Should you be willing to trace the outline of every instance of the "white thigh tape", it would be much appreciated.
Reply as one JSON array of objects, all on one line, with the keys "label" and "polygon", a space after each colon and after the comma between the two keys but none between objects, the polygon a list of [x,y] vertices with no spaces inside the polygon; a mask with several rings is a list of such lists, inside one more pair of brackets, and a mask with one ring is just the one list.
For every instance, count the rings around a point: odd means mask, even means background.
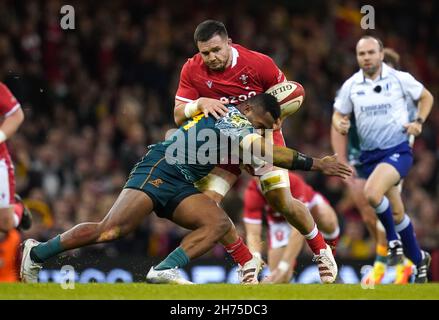
[{"label": "white thigh tape", "polygon": [[216,192],[224,197],[230,189],[231,187],[229,183],[226,180],[219,176],[211,173],[208,174],[208,175],[197,181],[194,184],[197,189],[202,192],[207,191],[207,190]]},{"label": "white thigh tape", "polygon": [[284,170],[275,170],[262,175],[260,178],[261,189],[263,193],[277,189],[282,188],[289,188],[290,185],[288,171]]}]

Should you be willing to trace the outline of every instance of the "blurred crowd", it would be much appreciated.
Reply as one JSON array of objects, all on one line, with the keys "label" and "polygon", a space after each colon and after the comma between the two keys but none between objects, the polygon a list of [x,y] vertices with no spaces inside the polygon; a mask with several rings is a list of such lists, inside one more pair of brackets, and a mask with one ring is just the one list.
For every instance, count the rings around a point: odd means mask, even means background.
[{"label": "blurred crowd", "polygon": [[[19,131],[8,143],[16,168],[17,192],[24,197],[34,216],[34,226],[24,236],[45,240],[81,222],[100,220],[111,206],[124,184],[130,169],[145,152],[147,145],[164,139],[166,131],[174,127],[173,116],[174,98],[182,64],[197,51],[193,41],[193,32],[198,23],[208,18],[224,21],[233,41],[271,56],[289,79],[302,83],[306,91],[306,99],[300,111],[284,123],[283,129],[287,144],[314,156],[331,153],[329,134],[333,99],[338,88],[357,68],[354,49],[356,41],[367,31],[381,38],[386,46],[400,52],[402,69],[411,73],[439,99],[439,25],[434,21],[439,13],[439,3],[432,1],[418,1],[416,6],[397,1],[369,1],[375,8],[376,30],[361,30],[360,1],[212,1],[115,0],[109,1],[69,1],[75,10],[75,30],[63,30],[60,26],[62,1],[26,1],[6,0],[0,2],[0,81],[4,81],[22,104],[26,118]],[[439,192],[438,188],[439,126],[439,111],[435,106],[420,138],[415,142],[415,164],[404,184],[403,197],[422,246],[430,250],[439,248]],[[374,253],[374,248],[357,212],[346,198],[344,184],[338,179],[311,173],[304,175],[313,187],[328,197],[337,210],[343,231],[339,254],[353,259],[370,258]],[[152,217],[147,218],[135,234],[113,244],[102,246],[108,255],[117,256],[123,252],[159,256],[167,255],[178,243],[185,232],[168,221]],[[242,189],[250,177],[244,176],[222,204],[237,225],[241,225]],[[211,254],[217,256],[225,255],[223,248],[216,248]]]}]

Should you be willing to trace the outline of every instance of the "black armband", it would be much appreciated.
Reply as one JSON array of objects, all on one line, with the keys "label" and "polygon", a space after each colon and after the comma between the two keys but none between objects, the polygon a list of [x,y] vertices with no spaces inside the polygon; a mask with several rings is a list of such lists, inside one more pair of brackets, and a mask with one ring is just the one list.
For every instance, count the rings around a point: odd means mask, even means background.
[{"label": "black armband", "polygon": [[310,171],[313,165],[313,158],[311,157],[306,156],[306,155],[299,152],[295,152],[292,163],[290,169],[297,170],[299,170]]}]

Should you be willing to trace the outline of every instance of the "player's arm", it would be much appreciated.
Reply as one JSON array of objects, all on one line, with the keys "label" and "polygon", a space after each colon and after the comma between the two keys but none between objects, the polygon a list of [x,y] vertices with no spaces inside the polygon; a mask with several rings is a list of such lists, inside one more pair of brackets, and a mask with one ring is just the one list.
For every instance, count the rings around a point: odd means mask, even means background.
[{"label": "player's arm", "polygon": [[174,118],[176,125],[180,126],[187,120],[200,113],[204,113],[207,118],[211,114],[217,119],[225,115],[228,110],[224,103],[216,99],[206,98],[199,98],[193,101],[186,102],[176,99],[175,98]]},{"label": "player's arm", "polygon": [[347,149],[348,147],[348,137],[346,134],[342,134],[337,131],[333,125],[331,127],[330,136],[332,148],[334,152],[338,155],[338,159],[343,163],[348,163]]},{"label": "player's arm", "polygon": [[289,282],[293,271],[293,262],[299,254],[302,248],[304,241],[304,237],[296,228],[292,228],[288,241],[288,243],[284,250],[281,259],[273,271],[272,269],[271,275],[263,282],[270,283],[284,283]]},{"label": "player's arm", "polygon": [[418,136],[422,132],[422,128],[423,124],[426,120],[431,111],[433,104],[434,99],[430,91],[423,87],[420,97],[418,101],[418,112],[417,117],[415,121],[407,124],[405,126],[407,133],[411,135]]},{"label": "player's arm", "polygon": [[24,119],[24,114],[19,104],[13,95],[9,90],[4,84],[0,83],[0,115],[4,116],[4,120],[0,127],[0,143],[3,142],[12,136],[17,130],[23,121]]},{"label": "player's arm", "polygon": [[348,132],[350,127],[350,114],[343,114],[336,110],[334,110],[332,118],[332,125],[337,132],[345,136]]},{"label": "player's arm", "polygon": [[250,251],[251,252],[260,256],[263,248],[262,247],[262,236],[261,238],[262,230],[262,224],[256,224],[244,222],[245,229],[246,235],[246,243]]},{"label": "player's arm", "polygon": [[0,127],[0,143],[3,142],[9,138],[16,132],[23,121],[24,119],[24,114],[21,108],[16,109],[13,113],[6,117],[4,121]]},{"label": "player's arm", "polygon": [[259,135],[253,133],[244,137],[240,145],[243,151],[243,158],[245,162],[245,152],[250,153],[252,157],[256,157],[279,167],[291,170],[319,171],[326,175],[337,176],[344,179],[352,175],[352,171],[350,167],[337,161],[337,155],[327,156],[320,158],[312,158],[293,149],[275,145],[271,142]]},{"label": "player's arm", "polygon": [[180,75],[180,79],[175,99],[174,118],[176,124],[180,126],[187,120],[200,113],[204,113],[206,117],[210,114],[217,118],[226,114],[228,110],[221,101],[209,98],[201,98],[199,92],[194,84],[193,84],[191,75],[194,71],[190,68],[190,63],[188,60],[183,67]]}]

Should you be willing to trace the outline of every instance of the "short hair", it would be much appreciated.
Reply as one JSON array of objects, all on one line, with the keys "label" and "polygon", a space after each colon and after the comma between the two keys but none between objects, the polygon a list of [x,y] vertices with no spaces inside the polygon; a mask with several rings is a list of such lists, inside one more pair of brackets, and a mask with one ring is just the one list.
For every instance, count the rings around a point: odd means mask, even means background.
[{"label": "short hair", "polygon": [[361,37],[359,41],[363,39],[373,39],[377,41],[379,45],[379,51],[383,51],[384,48],[383,43],[380,39],[374,36],[369,35],[365,35]]},{"label": "short hair", "polygon": [[274,120],[276,120],[280,118],[281,113],[281,109],[279,104],[277,100],[273,95],[265,93],[255,95],[247,100],[247,103],[253,106],[258,106],[262,108],[267,112],[269,112],[272,116]]},{"label": "short hair", "polygon": [[385,47],[383,51],[384,51],[384,57],[383,61],[386,63],[391,64],[393,68],[398,69],[400,68],[400,56],[394,49]]},{"label": "short hair", "polygon": [[198,25],[194,33],[194,41],[196,46],[198,42],[198,41],[203,42],[210,40],[213,37],[217,35],[221,36],[223,39],[224,37],[228,38],[228,34],[225,26],[222,22],[214,20],[206,20],[204,21]]}]

